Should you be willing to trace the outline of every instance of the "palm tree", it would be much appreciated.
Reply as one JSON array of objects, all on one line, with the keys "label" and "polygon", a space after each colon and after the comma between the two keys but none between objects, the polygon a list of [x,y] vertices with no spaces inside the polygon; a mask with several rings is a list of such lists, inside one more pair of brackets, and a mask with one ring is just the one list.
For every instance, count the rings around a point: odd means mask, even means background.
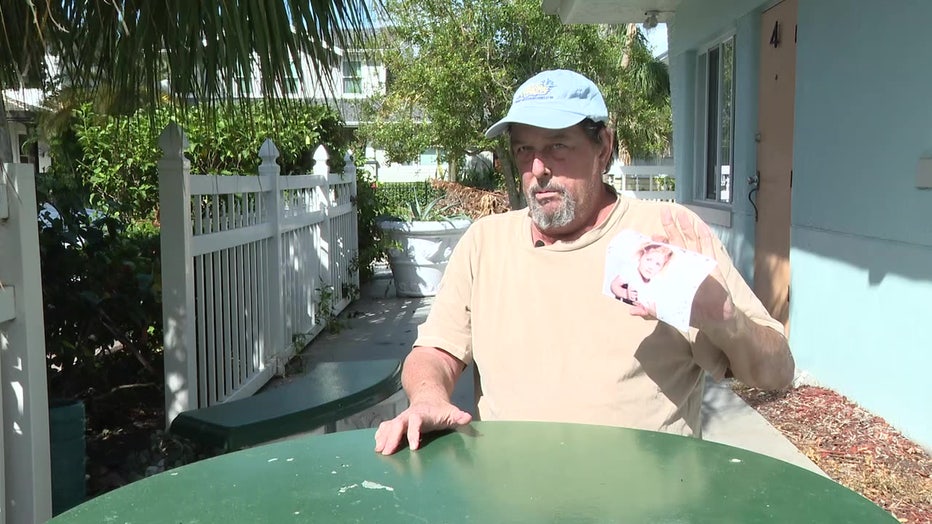
[{"label": "palm tree", "polygon": [[[157,0],[4,0],[0,6],[0,88],[46,87],[65,84],[105,97],[111,110],[125,114],[143,107],[154,112],[161,100],[180,107],[193,101],[213,107],[233,102],[235,96],[252,96],[254,71],[260,72],[256,83],[263,98],[270,99],[296,81],[294,64],[305,61],[322,66],[313,81],[327,87],[336,47],[364,47],[354,41],[367,36],[372,12],[381,5],[364,0]],[[6,110],[0,97],[0,161],[10,161],[13,157],[7,133]],[[50,56],[57,60],[57,73],[46,66]]]}]

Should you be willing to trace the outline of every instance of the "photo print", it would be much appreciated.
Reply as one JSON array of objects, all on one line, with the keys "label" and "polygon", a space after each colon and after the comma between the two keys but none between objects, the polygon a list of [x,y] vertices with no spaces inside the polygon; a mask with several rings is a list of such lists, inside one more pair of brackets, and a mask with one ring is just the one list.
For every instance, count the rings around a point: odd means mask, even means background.
[{"label": "photo print", "polygon": [[641,305],[653,313],[656,318],[682,331],[688,331],[693,299],[699,286],[715,267],[716,262],[707,256],[656,240],[632,230],[625,230],[612,239],[607,249],[603,290],[605,295],[630,305]]}]

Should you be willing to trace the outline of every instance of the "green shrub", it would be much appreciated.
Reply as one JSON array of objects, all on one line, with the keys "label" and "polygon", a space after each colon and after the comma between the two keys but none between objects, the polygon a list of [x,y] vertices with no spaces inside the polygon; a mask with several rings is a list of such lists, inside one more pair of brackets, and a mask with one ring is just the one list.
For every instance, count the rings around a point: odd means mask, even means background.
[{"label": "green shrub", "polygon": [[76,397],[83,393],[106,392],[118,385],[137,382],[162,382],[162,336],[158,230],[152,226],[128,223],[118,218],[87,211],[80,199],[73,197],[59,201],[55,213],[46,211],[41,214],[39,235],[45,314],[45,331],[50,393],[57,397]]},{"label": "green shrub", "polygon": [[153,119],[142,113],[127,117],[116,117],[96,114],[90,104],[84,104],[72,113],[68,129],[51,140],[52,162],[57,172],[74,179],[89,188],[90,206],[110,216],[126,216],[130,219],[155,219],[158,206],[158,182],[157,163],[162,154],[157,138],[172,119],[176,120],[188,139],[189,146],[186,154],[190,160],[192,172],[212,174],[255,174],[260,161],[257,151],[267,138],[272,139],[281,153],[280,163],[284,174],[306,173],[311,169],[314,149],[321,143],[329,150],[331,171],[342,170],[350,136],[344,129],[338,114],[331,108],[310,103],[299,103],[289,106],[287,114],[275,116],[260,102],[245,102],[237,114],[209,114],[193,107],[184,114],[171,115],[167,109],[161,109]]},{"label": "green shrub", "polygon": [[375,261],[384,259],[384,249],[381,231],[377,225],[378,220],[385,214],[384,204],[378,196],[377,185],[374,179],[368,171],[357,166],[357,193],[355,202],[357,210],[358,250],[355,262],[355,269],[359,272],[360,282],[367,282],[372,276],[371,264]]},{"label": "green shrub", "polygon": [[[167,111],[162,111],[152,120],[143,115],[119,118],[95,114],[88,104],[71,113],[68,127],[49,139],[53,163],[50,172],[37,179],[37,199],[41,209],[55,209],[40,216],[40,244],[50,393],[54,396],[100,395],[120,385],[138,382],[162,384],[162,327],[157,163],[162,153],[156,139],[170,119]],[[228,174],[257,172],[259,146],[270,137],[279,149],[284,174],[309,171],[314,148],[322,141],[331,153],[331,171],[343,170],[348,138],[334,110],[310,104],[293,106],[290,118],[275,120],[256,103],[249,123],[222,116],[210,122],[194,107],[179,122],[190,143],[188,154],[194,172]]]}]

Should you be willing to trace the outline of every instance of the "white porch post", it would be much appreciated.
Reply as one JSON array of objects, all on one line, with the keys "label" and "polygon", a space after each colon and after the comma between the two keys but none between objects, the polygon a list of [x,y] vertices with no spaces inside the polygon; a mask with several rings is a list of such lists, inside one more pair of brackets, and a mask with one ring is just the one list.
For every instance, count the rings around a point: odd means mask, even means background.
[{"label": "white porch post", "polygon": [[[313,174],[323,178],[324,184],[318,187],[318,194],[320,198],[320,210],[324,216],[318,235],[317,242],[318,250],[317,255],[319,259],[321,286],[332,286],[333,280],[331,272],[331,259],[334,255],[332,251],[333,247],[332,242],[330,218],[331,212],[331,187],[329,179],[329,172],[330,168],[328,163],[329,157],[327,150],[323,145],[319,145],[316,149],[313,157],[314,161]],[[326,254],[321,256],[321,251]]]},{"label": "white porch post", "polygon": [[0,398],[2,402],[2,435],[0,439],[3,466],[0,475],[0,494],[4,497],[0,509],[0,523],[43,522],[51,518],[50,448],[43,308],[37,222],[38,211],[35,196],[35,184],[32,164],[1,164],[0,169],[0,188],[6,184],[5,201],[0,208],[7,216],[0,219],[0,315]]},{"label": "white porch post", "polygon": [[272,233],[268,256],[269,263],[266,275],[269,287],[268,330],[268,346],[264,348],[266,354],[261,356],[261,361],[268,362],[271,356],[274,360],[277,375],[284,371],[285,358],[280,358],[285,350],[285,318],[283,282],[282,197],[280,185],[280,167],[276,161],[280,153],[272,140],[266,139],[260,148],[259,155],[261,162],[258,173],[264,187],[268,187],[267,207]]},{"label": "white porch post", "polygon": [[192,233],[190,175],[190,162],[183,156],[188,143],[183,132],[175,122],[168,125],[159,137],[159,144],[164,156],[158,161],[160,218],[161,222],[161,255],[164,345],[165,403],[166,429],[170,426],[172,420],[181,412],[198,407],[196,353],[193,262],[191,255]]},{"label": "white porch post", "polygon": [[[347,249],[351,249],[352,255],[355,259],[357,265],[359,260],[358,217],[358,206],[354,203],[352,213],[352,218],[350,222],[350,231],[347,232]],[[356,203],[357,191],[357,170],[355,164],[355,160],[352,154],[348,152],[344,158],[345,165],[344,174],[351,182],[351,188],[352,202]],[[359,274],[360,272],[357,266],[358,270],[353,273],[351,282],[357,290],[360,285]]]}]

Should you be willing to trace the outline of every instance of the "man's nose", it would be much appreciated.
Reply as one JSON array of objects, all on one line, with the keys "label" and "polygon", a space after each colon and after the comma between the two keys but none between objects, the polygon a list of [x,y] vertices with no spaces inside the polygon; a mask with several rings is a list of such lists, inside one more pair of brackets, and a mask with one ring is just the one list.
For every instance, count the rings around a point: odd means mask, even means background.
[{"label": "man's nose", "polygon": [[539,156],[535,155],[532,160],[531,167],[531,171],[532,175],[538,178],[546,177],[550,175],[550,170]]}]

